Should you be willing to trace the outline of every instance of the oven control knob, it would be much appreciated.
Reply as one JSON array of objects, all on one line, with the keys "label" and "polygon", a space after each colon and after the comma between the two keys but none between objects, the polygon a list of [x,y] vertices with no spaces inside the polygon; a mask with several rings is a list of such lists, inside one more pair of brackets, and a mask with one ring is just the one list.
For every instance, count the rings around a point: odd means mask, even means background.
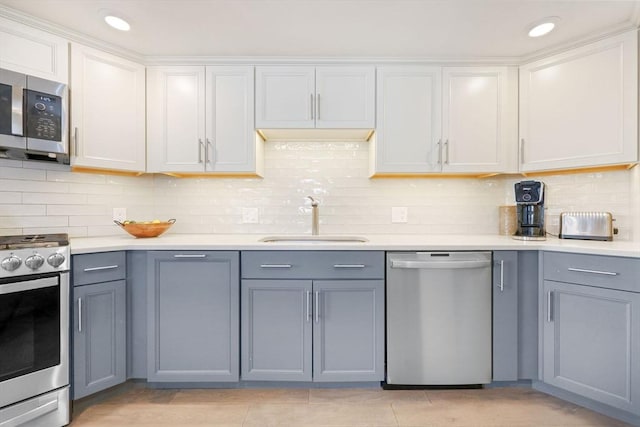
[{"label": "oven control knob", "polygon": [[47,259],[48,264],[56,268],[63,264],[65,260],[65,256],[63,254],[59,253],[55,253],[51,255],[50,255]]},{"label": "oven control knob", "polygon": [[25,265],[29,268],[33,270],[36,270],[43,266],[45,260],[42,256],[38,254],[34,254],[25,259]]},{"label": "oven control knob", "polygon": [[0,264],[3,269],[10,272],[14,271],[19,268],[21,264],[21,259],[14,255],[10,255],[10,256],[3,259]]}]

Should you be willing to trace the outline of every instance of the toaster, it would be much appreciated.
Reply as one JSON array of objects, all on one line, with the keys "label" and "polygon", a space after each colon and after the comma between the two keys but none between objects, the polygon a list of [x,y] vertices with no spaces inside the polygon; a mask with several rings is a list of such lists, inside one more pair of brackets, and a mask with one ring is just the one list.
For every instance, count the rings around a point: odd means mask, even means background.
[{"label": "toaster", "polygon": [[612,214],[608,212],[564,212],[560,214],[559,237],[563,239],[571,239],[594,240],[609,241],[613,240],[613,234],[617,234],[617,230],[612,225],[613,221]]}]

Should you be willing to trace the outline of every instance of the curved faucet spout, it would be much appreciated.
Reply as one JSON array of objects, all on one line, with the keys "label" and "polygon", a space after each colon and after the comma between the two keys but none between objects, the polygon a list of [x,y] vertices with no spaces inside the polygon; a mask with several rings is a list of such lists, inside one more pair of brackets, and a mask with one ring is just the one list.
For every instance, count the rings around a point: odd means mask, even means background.
[{"label": "curved faucet spout", "polygon": [[316,200],[311,196],[307,196],[307,198],[311,201],[312,213],[312,235],[319,235],[319,214],[318,210],[319,202]]}]

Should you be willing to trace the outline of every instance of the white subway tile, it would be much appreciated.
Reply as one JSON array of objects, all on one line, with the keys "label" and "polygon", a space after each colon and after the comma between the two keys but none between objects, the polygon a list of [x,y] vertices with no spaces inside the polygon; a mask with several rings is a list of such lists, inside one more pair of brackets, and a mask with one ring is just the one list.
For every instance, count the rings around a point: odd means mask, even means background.
[{"label": "white subway tile", "polygon": [[40,216],[47,215],[46,206],[44,205],[36,205],[14,204],[0,204],[0,216]]},{"label": "white subway tile", "polygon": [[42,181],[46,179],[46,171],[21,168],[7,167],[0,167],[0,179],[23,180],[38,181]]}]

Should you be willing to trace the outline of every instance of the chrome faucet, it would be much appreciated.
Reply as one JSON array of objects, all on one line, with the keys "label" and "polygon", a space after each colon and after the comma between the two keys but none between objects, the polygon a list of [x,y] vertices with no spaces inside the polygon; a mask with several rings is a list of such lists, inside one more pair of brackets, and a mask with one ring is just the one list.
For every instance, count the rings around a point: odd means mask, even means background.
[{"label": "chrome faucet", "polygon": [[319,235],[319,214],[318,210],[319,202],[312,197],[311,196],[307,196],[308,199],[311,200],[312,214],[312,235]]}]

